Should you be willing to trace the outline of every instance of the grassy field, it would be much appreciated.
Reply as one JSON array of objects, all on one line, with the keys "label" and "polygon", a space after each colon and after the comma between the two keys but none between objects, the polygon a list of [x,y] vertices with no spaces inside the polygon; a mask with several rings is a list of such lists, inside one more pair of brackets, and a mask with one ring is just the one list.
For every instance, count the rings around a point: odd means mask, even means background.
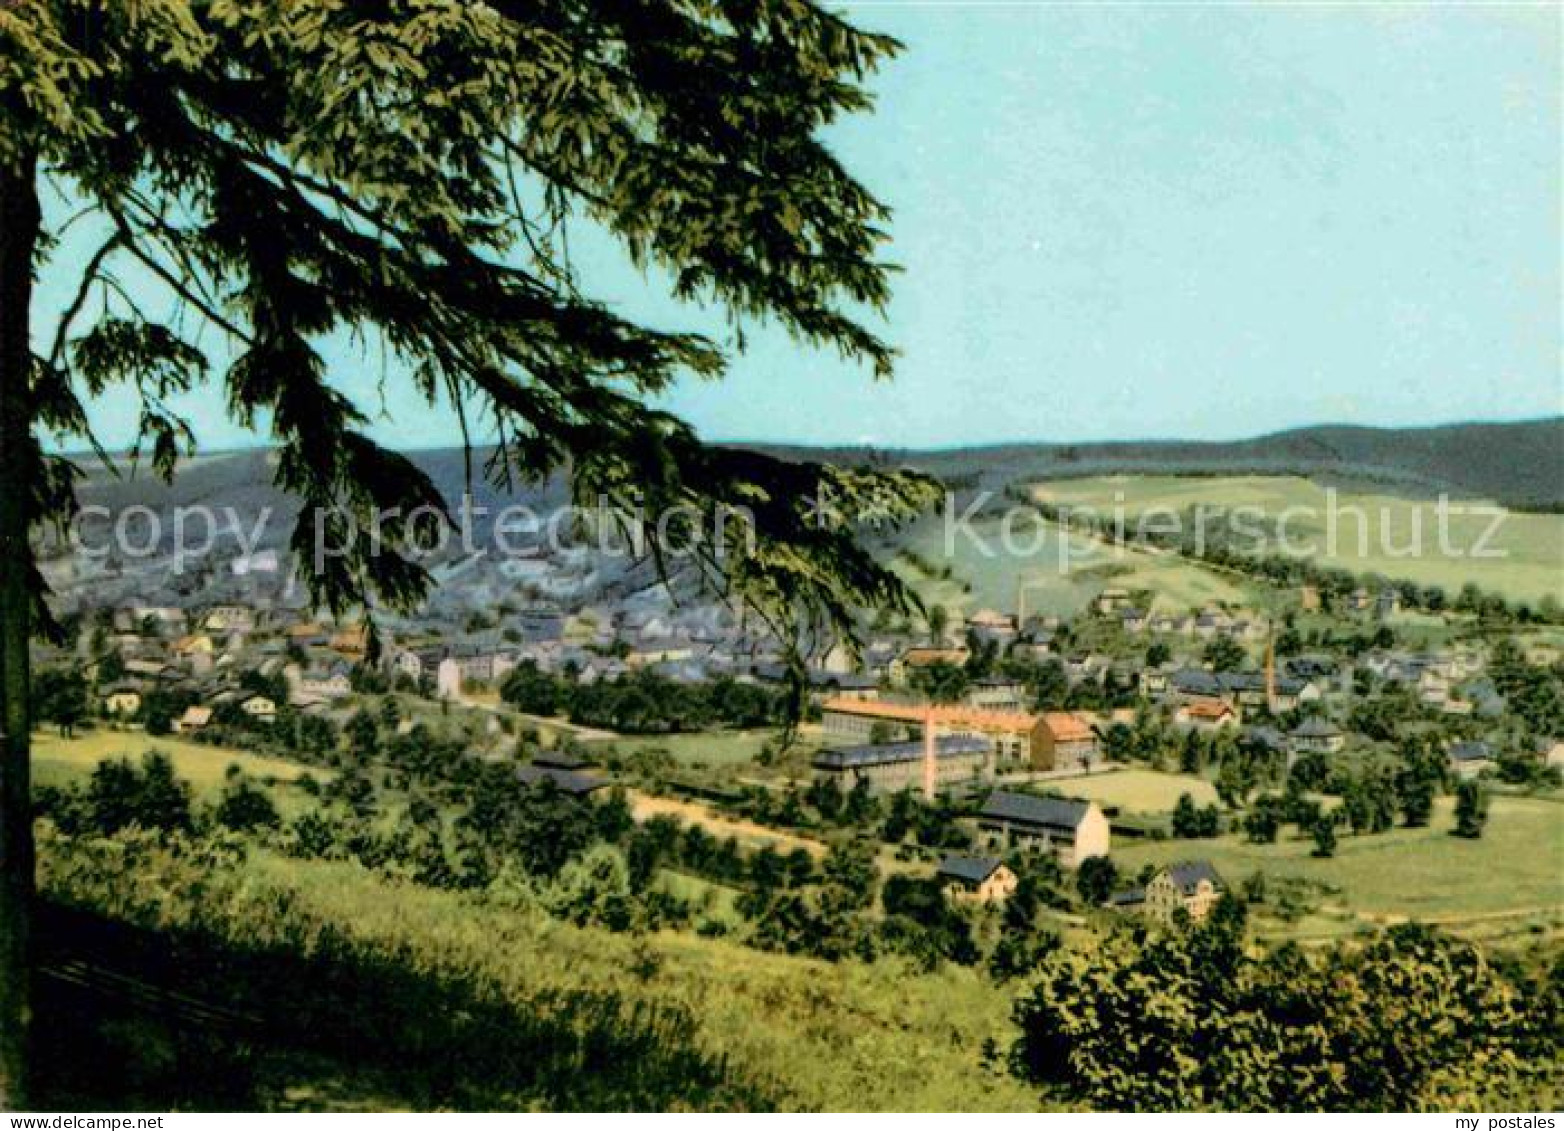
[{"label": "grassy field", "polygon": [[[1160,555],[1109,545],[1082,535],[1066,535],[1048,523],[1017,522],[1008,540],[1002,536],[1001,519],[987,519],[970,522],[973,537],[959,536],[947,547],[943,518],[926,519],[908,530],[902,543],[918,558],[894,557],[892,567],[917,590],[927,605],[943,605],[953,614],[966,614],[981,608],[1015,611],[1019,586],[1024,586],[1027,612],[1075,616],[1107,585],[1123,585],[1155,591],[1158,609],[1185,610],[1215,603],[1254,603],[1257,588],[1241,578],[1201,566],[1174,555]],[[939,568],[949,565],[952,577],[931,576],[916,564],[919,559]]]},{"label": "grassy field", "polygon": [[717,730],[691,733],[633,737],[627,736],[615,739],[615,748],[624,754],[640,750],[664,750],[677,762],[684,766],[733,767],[753,764],[767,742],[776,738],[778,732],[773,729],[753,730]]},{"label": "grassy field", "polygon": [[1312,857],[1313,841],[1298,838],[1290,828],[1276,845],[1253,845],[1232,834],[1214,840],[1126,842],[1114,845],[1114,859],[1122,873],[1136,874],[1144,864],[1199,858],[1209,860],[1234,885],[1258,870],[1269,879],[1291,878],[1318,885],[1320,912],[1292,925],[1262,924],[1266,932],[1307,939],[1332,937],[1364,927],[1410,918],[1438,924],[1457,933],[1497,941],[1530,937],[1538,928],[1555,934],[1564,928],[1564,799],[1494,796],[1484,836],[1474,841],[1451,837],[1452,801],[1441,799],[1430,828],[1399,829],[1372,836],[1341,835],[1335,857],[1323,859]]},{"label": "grassy field", "polygon": [[[1484,543],[1494,519],[1489,510],[1479,514],[1454,513],[1455,508],[1484,507],[1478,500],[1451,500],[1447,545],[1461,556],[1442,551],[1435,501],[1364,492],[1337,491],[1305,478],[1290,476],[1179,477],[1175,476],[1107,476],[1052,482],[1034,487],[1035,497],[1050,503],[1091,508],[1110,517],[1117,507],[1132,517],[1156,508],[1177,512],[1191,506],[1258,507],[1272,519],[1295,507],[1287,529],[1294,545],[1312,541],[1317,559],[1357,572],[1374,572],[1427,585],[1439,585],[1454,593],[1468,581],[1512,599],[1537,600],[1547,593],[1564,600],[1564,515],[1507,512]],[[1420,540],[1422,552],[1408,553]]]},{"label": "grassy field", "polygon": [[[221,789],[228,767],[236,764],[253,778],[292,782],[307,770],[296,763],[219,746],[196,743],[173,736],[149,736],[142,732],[99,729],[65,739],[52,732],[36,732],[33,737],[33,771],[36,784],[61,786],[84,781],[100,762],[126,756],[136,762],[150,749],[168,754],[178,775],[190,782],[197,796],[211,796]],[[316,778],[329,777],[329,772],[309,769]]]},{"label": "grassy field", "polygon": [[1045,783],[1046,788],[1056,790],[1068,797],[1096,801],[1103,806],[1116,808],[1125,813],[1148,814],[1164,814],[1172,810],[1182,794],[1189,793],[1196,803],[1203,805],[1216,801],[1216,790],[1210,782],[1198,776],[1134,768],[1062,779],[1052,778]]}]

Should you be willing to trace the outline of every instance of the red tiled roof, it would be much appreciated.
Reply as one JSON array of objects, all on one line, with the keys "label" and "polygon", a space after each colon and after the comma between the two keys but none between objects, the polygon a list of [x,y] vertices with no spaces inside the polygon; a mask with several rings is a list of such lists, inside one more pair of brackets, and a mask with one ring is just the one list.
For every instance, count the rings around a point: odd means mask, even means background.
[{"label": "red tiled roof", "polygon": [[920,723],[926,720],[936,724],[959,725],[1014,732],[1030,731],[1039,721],[1037,716],[1021,712],[986,710],[956,705],[921,705],[839,698],[834,698],[823,703],[822,710],[871,718]]},{"label": "red tiled roof", "polygon": [[1094,736],[1090,722],[1081,715],[1069,712],[1046,712],[1041,718],[1056,742],[1073,742],[1091,740]]},{"label": "red tiled roof", "polygon": [[908,649],[901,657],[902,663],[917,666],[929,665],[939,662],[949,663],[958,665],[964,663],[969,658],[969,652],[963,648],[945,648],[919,647]]}]

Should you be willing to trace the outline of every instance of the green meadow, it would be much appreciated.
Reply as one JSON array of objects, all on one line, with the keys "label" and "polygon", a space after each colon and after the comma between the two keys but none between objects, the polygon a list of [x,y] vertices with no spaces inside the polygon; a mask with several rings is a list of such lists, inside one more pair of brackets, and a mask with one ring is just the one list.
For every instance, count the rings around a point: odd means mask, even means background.
[{"label": "green meadow", "polygon": [[1056,505],[1086,507],[1111,518],[1119,512],[1132,519],[1154,510],[1179,513],[1193,506],[1259,508],[1271,521],[1287,515],[1289,541],[1323,562],[1360,573],[1373,573],[1446,588],[1452,595],[1468,582],[1511,599],[1534,601],[1548,594],[1564,600],[1564,515],[1514,512],[1475,499],[1452,499],[1442,525],[1437,501],[1369,491],[1337,489],[1297,476],[1180,477],[1176,476],[1106,476],[1035,484],[1032,489],[1038,500]]},{"label": "green meadow", "polygon": [[777,742],[780,732],[777,728],[764,728],[752,730],[719,730],[651,736],[619,737],[613,740],[613,748],[623,754],[639,752],[664,752],[682,767],[714,769],[754,765],[768,743]]},{"label": "green meadow", "polygon": [[[194,742],[171,735],[152,737],[139,730],[104,729],[88,731],[66,738],[43,730],[34,734],[32,742],[32,764],[35,784],[61,786],[80,783],[103,761],[125,758],[138,763],[146,752],[155,750],[167,754],[177,775],[188,781],[197,797],[214,796],[222,787],[229,767],[236,765],[246,774],[257,779],[289,784],[307,771],[297,763],[222,746]],[[331,777],[330,772],[310,769],[316,778]]]},{"label": "green meadow", "polygon": [[1140,768],[1129,768],[1070,778],[1051,778],[1045,786],[1071,798],[1095,801],[1106,808],[1115,808],[1125,813],[1142,814],[1165,814],[1171,811],[1183,794],[1189,794],[1197,804],[1204,805],[1217,801],[1216,788],[1205,778],[1190,774],[1172,773]]},{"label": "green meadow", "polygon": [[1453,823],[1451,798],[1439,800],[1430,826],[1360,836],[1342,832],[1333,858],[1312,856],[1314,844],[1289,827],[1276,844],[1250,844],[1238,833],[1210,840],[1116,841],[1112,857],[1123,875],[1136,875],[1144,865],[1192,859],[1207,859],[1235,886],[1257,871],[1273,881],[1299,881],[1316,893],[1313,913],[1293,923],[1279,922],[1261,909],[1262,934],[1315,941],[1408,918],[1433,923],[1458,934],[1494,942],[1525,940],[1564,930],[1564,798],[1495,795],[1482,838],[1466,840],[1449,835]]},{"label": "green meadow", "polygon": [[[1564,515],[1510,512],[1475,499],[1452,499],[1443,522],[1435,500],[1336,488],[1297,476],[1218,476],[1114,475],[1033,483],[1029,489],[1039,503],[1089,509],[1112,522],[1121,518],[1132,535],[1138,522],[1203,506],[1214,509],[1256,508],[1271,521],[1286,515],[1290,547],[1334,567],[1444,587],[1453,596],[1468,581],[1512,600],[1536,601],[1549,594],[1564,601]],[[926,517],[906,531],[887,558],[928,604],[940,604],[956,615],[984,608],[1014,611],[1023,586],[1026,610],[1065,617],[1077,614],[1108,584],[1152,592],[1157,611],[1178,612],[1213,604],[1264,605],[1269,600],[1261,587],[1241,576],[1166,553],[1109,544],[1080,532],[1066,532],[1019,509],[1012,519],[1002,516],[1008,502],[995,498],[992,512],[952,527],[944,512]]]}]

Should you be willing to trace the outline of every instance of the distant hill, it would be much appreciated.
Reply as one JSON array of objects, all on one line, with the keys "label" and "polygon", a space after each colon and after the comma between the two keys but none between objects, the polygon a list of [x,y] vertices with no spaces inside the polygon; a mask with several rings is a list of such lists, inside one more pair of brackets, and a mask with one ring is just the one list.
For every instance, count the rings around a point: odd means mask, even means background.
[{"label": "distant hill", "polygon": [[1564,417],[1543,420],[1492,424],[1458,424],[1428,428],[1388,429],[1340,425],[1314,426],[1233,442],[1151,441],[1078,444],[1047,443],[955,449],[936,451],[774,448],[778,454],[851,461],[868,458],[919,467],[945,479],[996,488],[1016,480],[1078,477],[1105,474],[1295,474],[1317,479],[1378,484],[1388,489],[1424,494],[1446,491],[1456,495],[1495,499],[1515,509],[1564,509]]},{"label": "distant hill", "polygon": [[[1564,417],[1539,421],[1497,424],[1462,424],[1422,429],[1382,429],[1334,425],[1305,428],[1236,442],[1149,441],[1082,444],[1030,444],[929,451],[756,446],[783,456],[850,462],[869,460],[919,467],[959,485],[999,487],[1017,480],[1077,477],[1109,473],[1172,474],[1297,474],[1317,479],[1374,484],[1419,495],[1442,491],[1470,497],[1492,498],[1519,509],[1564,509]],[[116,509],[138,503],[161,510],[201,503],[235,507],[242,514],[254,514],[269,505],[280,518],[294,509],[271,485],[271,455],[263,449],[201,456],[182,466],[173,486],[164,486],[149,475],[114,480],[83,459],[90,474],[82,499]],[[544,487],[523,487],[510,497],[481,483],[481,457],[475,457],[475,495],[481,504],[495,509],[517,501],[542,510],[565,502],[563,483],[557,479]],[[449,498],[459,498],[466,482],[466,462],[458,448],[410,453]]]}]

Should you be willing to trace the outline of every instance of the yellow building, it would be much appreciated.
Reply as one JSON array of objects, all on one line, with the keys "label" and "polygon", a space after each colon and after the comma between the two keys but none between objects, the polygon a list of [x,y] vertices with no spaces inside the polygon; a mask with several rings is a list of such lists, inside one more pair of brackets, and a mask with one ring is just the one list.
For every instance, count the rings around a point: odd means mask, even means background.
[{"label": "yellow building", "polygon": [[121,684],[117,684],[107,689],[103,701],[105,714],[121,718],[128,718],[135,715],[140,710],[142,703],[142,695],[137,687]]},{"label": "yellow building", "polygon": [[1018,879],[1014,872],[996,858],[984,857],[949,856],[942,861],[937,874],[944,887],[945,895],[954,901],[988,903],[1004,902],[1013,894],[1018,884]]},{"label": "yellow building", "polygon": [[270,697],[257,694],[244,699],[240,706],[244,713],[255,720],[269,723],[275,721],[277,710],[277,705]]},{"label": "yellow building", "polygon": [[174,725],[175,733],[186,733],[202,729],[211,723],[213,711],[210,707],[192,705],[186,709]]}]

